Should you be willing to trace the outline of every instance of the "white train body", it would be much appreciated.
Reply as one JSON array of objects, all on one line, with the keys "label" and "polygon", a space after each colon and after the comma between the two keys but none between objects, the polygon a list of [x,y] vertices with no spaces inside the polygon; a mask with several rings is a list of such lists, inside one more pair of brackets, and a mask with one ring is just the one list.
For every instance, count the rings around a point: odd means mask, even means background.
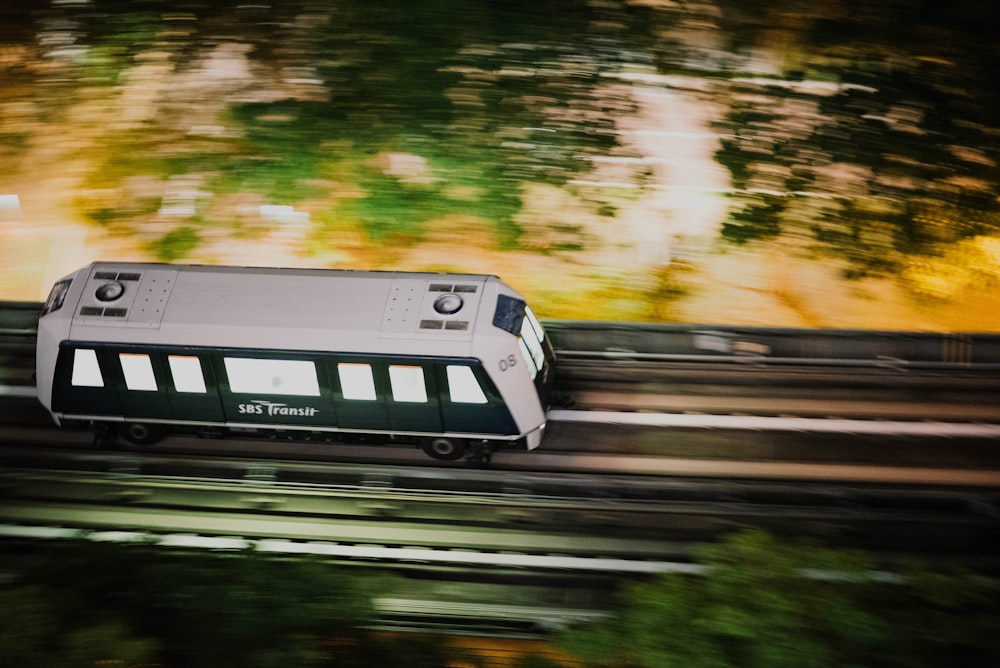
[{"label": "white train body", "polygon": [[537,448],[545,423],[546,397],[552,381],[552,350],[521,295],[495,277],[480,275],[259,268],[97,262],[58,282],[52,291],[38,326],[37,383],[40,400],[59,424],[69,419],[103,425],[132,425],[136,437],[146,429],[202,428],[368,434],[410,438],[427,446],[427,439],[477,441]]}]

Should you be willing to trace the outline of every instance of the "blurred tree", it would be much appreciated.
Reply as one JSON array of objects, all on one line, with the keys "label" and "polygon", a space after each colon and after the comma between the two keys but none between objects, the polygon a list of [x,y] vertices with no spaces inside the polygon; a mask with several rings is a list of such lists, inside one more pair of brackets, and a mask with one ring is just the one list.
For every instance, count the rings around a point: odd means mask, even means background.
[{"label": "blurred tree", "polygon": [[136,638],[129,627],[120,621],[105,621],[67,633],[62,641],[63,647],[61,660],[50,658],[45,665],[58,665],[68,668],[92,668],[96,666],[120,666],[124,668],[147,666],[154,660],[158,649],[156,641],[146,638]]},{"label": "blurred tree", "polygon": [[919,566],[907,571],[906,585],[873,581],[870,560],[858,553],[780,542],[764,532],[746,531],[699,550],[698,561],[709,568],[708,576],[663,575],[651,582],[628,585],[622,592],[620,610],[610,622],[577,628],[563,635],[559,644],[592,665],[638,668],[699,667],[711,668],[736,667],[932,666],[949,664],[948,657],[962,656],[961,665],[995,665],[1000,656],[996,632],[1000,618],[996,586],[964,573],[934,574]]},{"label": "blurred tree", "polygon": [[159,261],[169,262],[181,259],[197,247],[199,240],[198,233],[192,226],[181,226],[148,245]]},{"label": "blurred tree", "polygon": [[21,587],[0,589],[0,665],[28,668],[48,665],[50,644],[57,626],[55,616],[45,600],[45,591],[39,586],[22,586]]},{"label": "blurred tree", "polygon": [[45,668],[56,665],[68,668],[89,668],[100,665],[114,665],[129,668],[147,665],[157,657],[158,645],[154,640],[135,636],[131,628],[117,620],[94,620],[94,614],[67,615],[65,610],[58,609],[60,596],[47,588],[35,585],[0,590],[0,665],[21,668]]},{"label": "blurred tree", "polygon": [[147,663],[156,653],[165,666],[263,668],[319,666],[323,658],[323,637],[364,624],[372,616],[371,597],[387,585],[382,579],[360,576],[314,560],[279,561],[256,553],[214,555],[173,553],[150,547],[73,543],[50,547],[36,555],[30,563],[7,567],[16,571],[27,586],[0,592],[0,659],[3,666],[92,666],[102,661],[120,661],[129,666]]},{"label": "blurred tree", "polygon": [[314,665],[320,658],[316,641],[322,635],[344,626],[350,627],[363,622],[371,613],[368,593],[363,585],[351,576],[319,562],[299,561],[281,563],[257,554],[249,553],[230,558],[191,556],[155,559],[128,597],[128,604],[142,620],[143,628],[156,629],[162,634],[168,664],[191,666],[243,666],[257,668]]},{"label": "blurred tree", "polygon": [[910,564],[902,570],[909,586],[903,587],[880,586],[878,602],[885,623],[893,629],[894,641],[886,650],[892,652],[892,662],[888,664],[907,667],[940,666],[1000,666],[1000,584],[994,579],[955,569],[933,573],[920,564]]}]

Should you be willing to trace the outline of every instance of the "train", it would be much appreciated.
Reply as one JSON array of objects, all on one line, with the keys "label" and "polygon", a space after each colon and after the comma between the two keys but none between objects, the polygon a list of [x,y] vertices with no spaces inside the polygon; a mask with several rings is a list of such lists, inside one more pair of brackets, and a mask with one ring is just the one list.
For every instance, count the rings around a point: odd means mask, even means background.
[{"label": "train", "polygon": [[58,425],[89,425],[96,437],[117,444],[119,438],[138,446],[154,444],[170,433],[185,432],[210,437],[237,435],[357,442],[413,444],[437,460],[485,459],[498,448],[535,449],[542,440],[554,379],[555,354],[548,337],[523,296],[494,275],[224,266],[182,264],[95,262],[54,283],[38,320],[36,382],[39,399]]}]

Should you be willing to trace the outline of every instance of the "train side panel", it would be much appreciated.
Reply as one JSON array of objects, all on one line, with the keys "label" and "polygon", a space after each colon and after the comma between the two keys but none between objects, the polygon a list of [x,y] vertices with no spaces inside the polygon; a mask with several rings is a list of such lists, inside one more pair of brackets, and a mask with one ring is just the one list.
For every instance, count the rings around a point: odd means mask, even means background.
[{"label": "train side panel", "polygon": [[74,419],[159,422],[208,426],[256,428],[287,428],[417,435],[450,434],[463,437],[513,439],[520,433],[508,407],[478,360],[458,359],[383,358],[371,356],[320,354],[308,355],[275,351],[152,348],[104,344],[63,342],[56,366],[52,407],[57,415]]}]

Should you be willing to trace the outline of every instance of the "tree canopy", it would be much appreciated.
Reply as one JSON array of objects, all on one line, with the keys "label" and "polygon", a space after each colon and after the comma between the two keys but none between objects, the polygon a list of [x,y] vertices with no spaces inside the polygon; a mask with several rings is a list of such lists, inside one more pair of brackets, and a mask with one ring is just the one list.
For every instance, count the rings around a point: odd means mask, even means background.
[{"label": "tree canopy", "polygon": [[885,666],[994,665],[1000,657],[1000,600],[997,583],[966,572],[936,572],[918,565],[904,567],[897,578],[880,578],[870,558],[862,554],[797,543],[785,543],[764,532],[746,531],[701,549],[697,561],[709,568],[707,576],[665,574],[652,581],[628,584],[621,592],[620,607],[609,621],[569,630],[559,641],[568,651],[595,666],[667,668],[674,666],[709,668]]}]

